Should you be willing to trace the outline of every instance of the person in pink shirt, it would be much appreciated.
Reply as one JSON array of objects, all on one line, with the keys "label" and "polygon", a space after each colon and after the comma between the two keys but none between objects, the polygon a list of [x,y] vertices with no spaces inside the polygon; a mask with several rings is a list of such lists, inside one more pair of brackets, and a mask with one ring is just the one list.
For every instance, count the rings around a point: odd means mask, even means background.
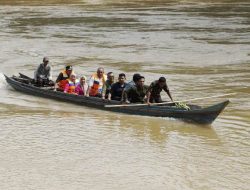
[{"label": "person in pink shirt", "polygon": [[83,75],[80,79],[80,81],[78,85],[76,87],[75,92],[76,94],[85,96],[88,88],[88,85],[86,81],[86,77],[84,76]]}]

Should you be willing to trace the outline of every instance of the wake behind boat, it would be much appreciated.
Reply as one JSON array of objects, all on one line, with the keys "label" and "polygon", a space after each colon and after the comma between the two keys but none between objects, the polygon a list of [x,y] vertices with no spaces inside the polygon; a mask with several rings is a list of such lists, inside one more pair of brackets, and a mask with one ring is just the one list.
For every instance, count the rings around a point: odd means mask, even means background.
[{"label": "wake behind boat", "polygon": [[11,86],[16,90],[27,94],[54,99],[67,102],[74,103],[79,105],[91,107],[103,110],[111,111],[129,114],[136,115],[140,115],[158,117],[168,117],[180,119],[186,121],[202,124],[211,124],[218,116],[228,104],[229,102],[228,100],[205,108],[195,105],[187,105],[191,108],[189,110],[182,108],[176,107],[174,103],[166,105],[159,105],[143,106],[139,105],[127,106],[116,106],[112,107],[112,105],[120,105],[120,102],[112,100],[108,101],[97,97],[91,97],[81,96],[73,94],[69,94],[54,90],[54,88],[48,87],[38,87],[31,83],[30,78],[22,74],[17,77],[15,76],[9,77],[5,75],[7,83]]}]

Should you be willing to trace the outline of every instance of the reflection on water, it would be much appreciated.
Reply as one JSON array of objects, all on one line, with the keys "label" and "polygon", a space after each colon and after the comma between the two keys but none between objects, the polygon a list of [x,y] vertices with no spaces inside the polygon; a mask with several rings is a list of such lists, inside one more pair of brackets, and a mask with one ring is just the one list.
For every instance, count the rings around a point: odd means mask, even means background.
[{"label": "reflection on water", "polygon": [[[48,182],[42,184],[37,181],[35,185],[30,183],[22,184],[15,180],[14,186],[48,188],[47,184],[52,184],[52,188],[61,188],[63,184],[69,184],[71,188],[76,189],[86,183],[89,188],[100,189],[101,184],[108,181],[107,189],[111,188],[121,186],[124,190],[130,181],[131,187],[138,187],[138,180],[150,187],[163,188],[166,184],[153,183],[158,175],[162,181],[167,180],[170,187],[181,186],[185,189],[191,188],[186,180],[196,179],[192,184],[192,189],[201,188],[203,183],[198,182],[207,179],[209,184],[218,179],[226,188],[236,187],[232,181],[230,184],[231,175],[225,176],[224,169],[218,172],[218,168],[224,168],[238,175],[246,170],[239,170],[240,163],[235,160],[234,147],[228,147],[227,139],[220,140],[213,128],[193,126],[173,121],[160,121],[146,117],[128,117],[123,115],[104,113],[103,117],[91,110],[87,113],[83,109],[81,113],[69,113],[53,112],[47,113],[42,111],[37,113],[31,112],[17,113],[11,116],[13,123],[7,123],[5,118],[1,118],[1,123],[5,126],[2,130],[0,139],[1,152],[5,155],[0,164],[11,164],[9,170],[4,172],[4,176],[11,182],[14,174],[21,181],[25,181],[36,176]],[[247,163],[245,157],[237,157],[243,165]],[[25,171],[29,172],[25,175],[21,175]],[[79,180],[72,181],[72,177]],[[51,179],[46,176],[55,176]],[[191,173],[193,177],[189,179]],[[56,184],[52,179],[56,180]]]},{"label": "reflection on water", "polygon": [[[249,161],[250,105],[249,97],[250,47],[249,9],[250,5],[248,1],[221,0],[214,2],[200,1],[129,1],[98,0],[92,1],[79,0],[65,1],[40,1],[36,0],[22,1],[8,1],[0,0],[0,59],[1,63],[0,74],[0,121],[1,125],[0,142],[0,186],[4,189],[83,189],[165,189],[240,189],[244,190],[250,188],[249,179],[250,165]],[[89,75],[100,66],[104,66],[106,71],[114,71],[116,75],[121,72],[126,72],[128,81],[136,71],[145,75],[147,84],[163,75],[167,77],[168,84],[175,100],[198,98],[228,93],[237,92],[236,96],[229,97],[231,102],[221,116],[210,126],[204,126],[189,124],[170,118],[159,118],[143,117],[112,113],[27,95],[15,91],[6,84],[3,74],[11,75],[22,72],[30,76],[45,54],[50,57],[54,72],[53,77],[67,64],[72,64],[79,74]],[[224,97],[200,102],[196,104],[209,105],[224,100]],[[167,99],[164,93],[162,98]]]}]

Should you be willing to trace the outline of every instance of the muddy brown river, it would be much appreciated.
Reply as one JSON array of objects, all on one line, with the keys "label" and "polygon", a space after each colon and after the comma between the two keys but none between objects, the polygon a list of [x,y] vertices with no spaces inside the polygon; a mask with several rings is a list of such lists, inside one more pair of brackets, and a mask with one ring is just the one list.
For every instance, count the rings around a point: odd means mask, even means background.
[{"label": "muddy brown river", "polygon": [[[72,1],[46,0],[42,1],[34,0],[16,1],[0,0],[0,164],[0,188],[7,190],[80,190],[84,189],[99,190],[113,189],[174,190],[248,190],[250,186],[250,2],[246,0],[223,0],[213,1],[193,0],[187,1],[183,0],[150,0],[123,1],[105,0]],[[54,80],[65,65],[72,64],[77,74],[90,76],[100,66],[104,67],[106,72],[113,71],[117,77],[120,72],[126,73],[128,82],[136,71],[145,76],[147,84],[164,75],[174,99],[179,100],[198,98],[237,92],[232,96],[208,99],[192,102],[204,106],[213,104],[229,98],[231,102],[213,124],[205,126],[183,122],[172,118],[158,118],[128,115],[103,111],[24,94],[15,91],[5,82],[4,75],[16,75],[20,72],[32,76],[37,66],[45,55],[51,59]],[[167,95],[163,93],[163,99],[168,100]]]}]

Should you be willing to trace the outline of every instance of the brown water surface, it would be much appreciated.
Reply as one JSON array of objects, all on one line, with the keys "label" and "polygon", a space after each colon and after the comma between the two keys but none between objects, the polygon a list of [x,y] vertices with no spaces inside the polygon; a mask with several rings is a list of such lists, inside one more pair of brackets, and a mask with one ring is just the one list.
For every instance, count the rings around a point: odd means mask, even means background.
[{"label": "brown water surface", "polygon": [[[250,66],[250,4],[248,0],[190,1],[114,1],[110,0],[78,1],[33,0],[17,1],[0,0],[0,59],[1,63],[0,74],[0,150],[0,189],[72,190],[81,189],[150,189],[219,190],[223,189],[232,190],[238,189],[247,190],[250,186]],[[100,66],[116,73],[125,72],[129,81],[135,71],[145,75],[147,84],[161,76],[166,76],[170,89],[175,100],[181,100],[237,92],[237,95],[224,98],[217,98],[194,102],[205,106],[229,98],[231,103],[211,126],[204,126],[189,124],[173,119],[132,116],[101,111],[23,94],[15,91],[6,84],[3,74],[12,75],[20,72],[32,76],[35,69],[45,55],[50,57],[54,78],[66,64],[72,64],[77,72],[88,76]],[[168,98],[163,94],[164,100]]]}]

